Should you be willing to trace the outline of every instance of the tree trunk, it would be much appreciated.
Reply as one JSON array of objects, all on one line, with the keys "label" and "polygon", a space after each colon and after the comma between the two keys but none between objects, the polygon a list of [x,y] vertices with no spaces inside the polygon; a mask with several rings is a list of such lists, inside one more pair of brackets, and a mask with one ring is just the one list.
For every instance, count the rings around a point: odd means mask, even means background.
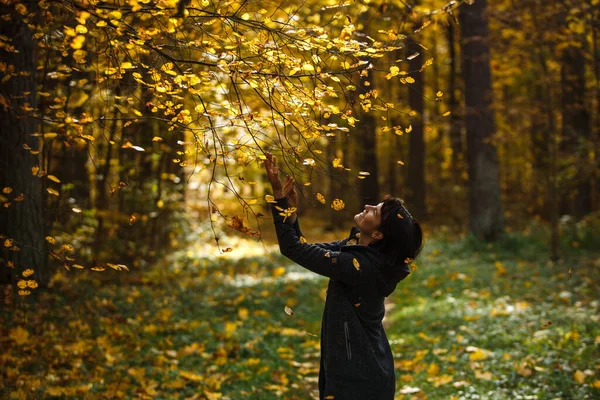
[{"label": "tree trunk", "polygon": [[467,155],[469,179],[469,190],[470,230],[477,237],[490,241],[497,240],[503,231],[504,223],[499,182],[499,168],[496,148],[490,141],[495,132],[495,124],[492,106],[492,90],[490,64],[490,53],[488,41],[488,29],[486,11],[486,0],[478,0],[472,5],[463,5],[460,9],[462,68],[465,86],[465,122],[467,133]]},{"label": "tree trunk", "polygon": [[[0,34],[12,40],[12,44],[18,52],[0,51],[0,61],[9,65],[14,65],[15,75],[0,84],[0,183],[0,188],[4,189],[0,195],[4,206],[0,207],[0,234],[4,235],[0,257],[0,283],[14,282],[14,277],[25,269],[33,269],[36,273],[28,279],[34,279],[42,288],[48,285],[50,272],[47,261],[47,251],[45,239],[40,178],[32,175],[32,168],[39,165],[38,157],[31,154],[25,147],[35,151],[39,149],[38,137],[32,135],[39,131],[39,119],[31,116],[24,108],[37,110],[36,73],[36,57],[37,49],[30,30],[20,17],[14,13],[11,6],[1,5],[0,10],[1,15],[11,15],[11,21],[0,23]],[[7,247],[6,238],[14,240],[12,245]],[[20,201],[14,201],[21,193],[24,198]],[[27,4],[30,9],[34,4]],[[0,74],[1,81],[5,74]]]},{"label": "tree trunk", "polygon": [[561,196],[561,213],[573,215],[576,219],[580,219],[591,212],[591,182],[592,176],[588,153],[589,149],[588,142],[590,138],[590,116],[585,103],[586,96],[585,79],[585,59],[580,48],[573,46],[568,46],[563,51],[561,60],[562,114],[563,125],[562,130],[561,152],[560,159],[567,164],[566,181],[560,186],[565,196]]},{"label": "tree trunk", "polygon": [[450,128],[449,137],[452,150],[452,166],[453,184],[460,184],[462,181],[462,172],[464,156],[460,116],[458,115],[459,107],[459,103],[456,95],[457,87],[457,77],[459,72],[457,66],[458,57],[455,50],[455,31],[453,22],[449,20],[448,31],[448,43],[450,62],[450,66],[448,86],[448,111],[450,111]]},{"label": "tree trunk", "polygon": [[[407,202],[416,218],[423,220],[427,217],[425,198],[425,152],[424,129],[424,84],[425,76],[424,72],[418,72],[422,65],[422,57],[417,56],[409,60],[409,64],[410,76],[415,79],[414,83],[407,85],[408,89],[408,101],[411,110],[417,113],[416,117],[411,119],[412,130],[409,134],[409,141],[408,178],[407,183],[408,189],[407,198]],[[411,36],[407,39],[406,56],[409,56],[421,49]],[[419,21],[416,21],[415,26],[419,25]]]}]

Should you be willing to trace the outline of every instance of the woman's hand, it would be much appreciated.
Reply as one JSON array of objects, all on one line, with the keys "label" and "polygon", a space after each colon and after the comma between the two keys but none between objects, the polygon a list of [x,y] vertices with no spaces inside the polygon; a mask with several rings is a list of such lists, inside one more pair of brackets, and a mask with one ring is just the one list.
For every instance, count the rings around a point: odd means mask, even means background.
[{"label": "woman's hand", "polygon": [[295,184],[295,180],[289,176],[288,175],[283,189],[283,196],[287,197],[288,199],[288,205],[291,207],[296,207],[297,209],[298,203],[298,195],[296,189],[294,185]]},{"label": "woman's hand", "polygon": [[276,164],[276,157],[269,152],[265,152],[266,159],[264,163],[267,174],[267,176],[271,184],[273,192],[273,196],[278,199],[283,197],[283,190],[281,181],[279,177],[279,170]]}]

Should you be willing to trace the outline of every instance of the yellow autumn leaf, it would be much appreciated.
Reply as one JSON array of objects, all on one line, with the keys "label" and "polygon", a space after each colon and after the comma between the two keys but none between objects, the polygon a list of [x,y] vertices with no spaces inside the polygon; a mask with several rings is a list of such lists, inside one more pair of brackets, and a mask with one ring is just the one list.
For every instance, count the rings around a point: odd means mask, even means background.
[{"label": "yellow autumn leaf", "polygon": [[586,377],[585,373],[579,370],[578,370],[574,373],[573,377],[575,381],[579,384],[584,384],[585,382]]},{"label": "yellow autumn leaf", "polygon": [[468,356],[471,361],[481,361],[486,359],[489,357],[489,353],[487,350],[483,350],[483,349],[478,348]]},{"label": "yellow autumn leaf", "polygon": [[14,341],[19,346],[24,344],[28,342],[29,336],[29,332],[25,329],[19,326],[15,328],[14,328],[9,331],[8,337]]},{"label": "yellow autumn leaf", "polygon": [[56,176],[52,175],[47,175],[47,178],[57,183],[60,183],[60,181]]},{"label": "yellow autumn leaf", "polygon": [[23,277],[28,277],[34,274],[34,273],[33,269],[27,269],[23,271],[22,274]]},{"label": "yellow autumn leaf", "polygon": [[246,308],[243,307],[238,309],[238,315],[240,319],[245,320],[247,319],[249,314],[249,310]]},{"label": "yellow autumn leaf", "polygon": [[180,376],[188,380],[200,382],[204,382],[204,378],[202,376],[191,372],[185,371],[180,370],[179,372]]},{"label": "yellow autumn leaf", "polygon": [[325,198],[321,193],[317,193],[316,196],[317,200],[323,204],[327,203],[326,202]]},{"label": "yellow autumn leaf", "polygon": [[344,209],[345,205],[345,203],[340,199],[334,199],[330,207],[337,211]]},{"label": "yellow autumn leaf", "polygon": [[265,198],[265,200],[269,203],[278,203],[275,200],[274,196],[270,195],[266,195]]},{"label": "yellow autumn leaf", "polygon": [[47,188],[47,192],[55,196],[59,196],[59,192],[51,188]]},{"label": "yellow autumn leaf", "polygon": [[479,370],[475,370],[475,376],[477,379],[486,380],[492,380],[493,378],[493,374],[492,376],[491,372],[487,371],[484,372]]},{"label": "yellow autumn leaf", "polygon": [[225,333],[227,337],[229,337],[235,332],[237,328],[237,324],[235,322],[231,322],[227,321],[225,324]]},{"label": "yellow autumn leaf", "polygon": [[353,264],[356,270],[360,270],[360,265],[359,261],[355,258],[353,258]]},{"label": "yellow autumn leaf", "polygon": [[284,275],[286,270],[285,269],[285,268],[280,266],[274,269],[272,274],[274,277],[278,277]]},{"label": "yellow autumn leaf", "polygon": [[428,378],[427,380],[432,383],[434,387],[438,387],[449,383],[453,381],[453,377],[449,375],[442,375],[440,376],[436,376]]}]

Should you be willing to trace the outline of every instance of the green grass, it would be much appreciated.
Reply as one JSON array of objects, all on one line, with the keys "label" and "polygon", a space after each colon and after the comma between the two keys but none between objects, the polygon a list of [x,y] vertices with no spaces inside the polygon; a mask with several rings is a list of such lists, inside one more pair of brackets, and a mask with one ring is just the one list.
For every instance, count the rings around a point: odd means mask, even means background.
[{"label": "green grass", "polygon": [[[319,336],[326,280],[294,266],[276,252],[263,256],[235,259],[230,255],[214,257],[185,248],[145,271],[119,272],[63,271],[57,275],[50,292],[38,292],[35,298],[14,299],[13,306],[4,306],[0,319],[0,366],[0,398],[152,398],[307,399],[316,391]],[[460,399],[582,399],[599,397],[599,390],[592,387],[600,379],[598,367],[600,332],[598,325],[598,253],[569,246],[566,260],[552,265],[546,262],[546,250],[541,241],[531,235],[511,234],[498,244],[489,246],[467,237],[454,241],[429,239],[413,274],[399,284],[389,301],[385,327],[396,359],[397,398]],[[285,305],[293,309],[294,315],[285,314]]]}]

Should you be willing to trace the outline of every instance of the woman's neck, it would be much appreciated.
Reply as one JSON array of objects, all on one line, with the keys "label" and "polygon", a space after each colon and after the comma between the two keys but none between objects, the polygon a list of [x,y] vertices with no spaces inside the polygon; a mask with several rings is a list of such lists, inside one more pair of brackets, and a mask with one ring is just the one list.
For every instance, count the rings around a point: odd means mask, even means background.
[{"label": "woman's neck", "polygon": [[358,244],[361,245],[367,246],[375,240],[369,235],[361,233],[358,233],[359,237],[358,238]]}]

